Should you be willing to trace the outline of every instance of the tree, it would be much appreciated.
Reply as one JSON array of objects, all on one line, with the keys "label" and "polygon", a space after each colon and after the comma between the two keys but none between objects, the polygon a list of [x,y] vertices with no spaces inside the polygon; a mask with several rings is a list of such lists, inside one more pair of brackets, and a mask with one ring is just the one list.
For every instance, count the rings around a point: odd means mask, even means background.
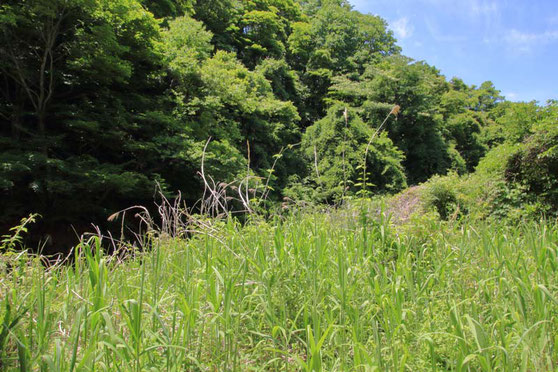
[{"label": "tree", "polygon": [[346,74],[361,74],[366,66],[376,63],[385,56],[398,53],[400,49],[395,44],[395,40],[385,21],[378,17],[370,15],[364,15],[351,9],[350,5],[346,1],[329,0],[318,2],[310,2],[304,5],[311,15],[311,18],[292,24],[293,31],[289,38],[289,62],[298,73],[304,86],[305,104],[301,111],[305,126],[309,125],[326,114],[327,106],[324,99],[328,94],[334,77]]},{"label": "tree", "polygon": [[205,24],[208,29],[215,35],[213,43],[218,49],[235,52],[240,60],[251,69],[267,58],[281,59],[285,56],[288,37],[291,31],[291,24],[301,18],[301,11],[299,5],[293,0],[198,0],[195,5],[194,17]]},{"label": "tree", "polygon": [[185,15],[186,14],[191,14],[193,11],[193,2],[196,0],[142,0],[143,5],[157,18],[171,18]]},{"label": "tree", "polygon": [[[273,163],[273,155],[279,153],[283,147],[299,141],[297,123],[299,119],[296,109],[292,103],[278,100],[273,94],[272,86],[261,70],[250,71],[239,61],[234,53],[218,51],[211,58],[208,53],[210,34],[201,28],[201,23],[191,19],[178,19],[170,23],[170,28],[165,33],[165,52],[174,82],[173,91],[177,103],[175,114],[188,130],[189,135],[196,144],[192,153],[193,158],[201,160],[201,149],[209,137],[214,139],[208,148],[208,168],[212,175],[222,181],[230,181],[245,173],[246,166],[248,162],[254,171],[264,176]],[[212,156],[214,150],[219,152],[220,156]],[[203,39],[206,43],[198,43]]]},{"label": "tree", "polygon": [[[322,201],[330,202],[339,200],[342,196],[353,195],[368,190],[377,193],[399,191],[407,185],[402,164],[403,158],[402,152],[397,149],[385,133],[375,136],[377,128],[371,127],[364,123],[356,111],[338,104],[329,108],[327,116],[310,126],[304,135],[302,143],[302,148],[308,169],[307,182],[314,191],[313,198]],[[367,172],[363,177],[363,170]],[[292,190],[298,187],[293,185]]]},{"label": "tree", "polygon": [[183,154],[185,130],[170,116],[172,105],[165,95],[162,55],[158,52],[160,32],[158,21],[136,0],[99,1],[95,0],[31,0],[24,2],[3,3],[0,24],[2,41],[1,68],[5,102],[2,108],[11,110],[11,123],[17,130],[17,141],[7,139],[2,131],[0,159],[3,193],[0,202],[3,210],[9,211],[1,216],[3,223],[32,212],[39,212],[50,227],[58,224],[72,223],[78,226],[94,221],[101,224],[115,210],[137,203],[151,203],[156,180],[166,187],[165,178],[176,180],[175,186],[187,183],[188,174],[176,177],[178,169],[183,169],[190,164]]},{"label": "tree", "polygon": [[505,142],[512,143],[519,143],[532,133],[532,124],[541,120],[541,115],[543,111],[539,105],[535,102],[504,102],[497,107],[494,111],[495,119],[495,123],[488,127],[486,132],[487,142],[492,146]]},{"label": "tree", "polygon": [[50,1],[32,0],[28,2],[7,1],[1,8],[0,29],[0,51],[1,59],[0,66],[5,82],[4,96],[9,97],[11,92],[17,99],[12,101],[13,109],[11,124],[14,132],[21,129],[19,122],[19,114],[23,109],[21,95],[26,95],[25,99],[32,107],[36,121],[36,126],[35,130],[39,137],[44,155],[48,152],[47,128],[46,123],[47,110],[53,98],[58,80],[60,61],[63,55],[60,51],[65,45],[64,41],[66,34],[71,32],[71,17],[82,6],[88,5],[79,1],[72,1],[68,2],[59,0]]},{"label": "tree", "polygon": [[[530,122],[530,135],[523,137],[518,149],[507,159],[505,174],[506,179],[511,185],[518,184],[524,186],[526,197],[537,202],[537,206],[541,212],[551,213],[555,215],[558,213],[558,101],[550,100],[546,106],[537,108],[538,114],[534,122]],[[522,109],[527,108],[521,104]]]},{"label": "tree", "polygon": [[330,101],[348,102],[359,109],[362,119],[371,125],[379,125],[394,106],[399,105],[401,110],[396,120],[386,127],[390,139],[405,155],[404,165],[409,183],[423,182],[435,174],[443,174],[453,167],[459,167],[463,162],[458,153],[454,151],[443,135],[443,118],[440,112],[440,100],[445,87],[445,81],[436,69],[421,62],[414,62],[409,58],[397,55],[386,58],[379,64],[369,64],[362,75],[350,74],[337,78],[331,89]]},{"label": "tree", "polygon": [[453,78],[448,85],[448,90],[441,96],[441,112],[443,115],[444,124],[443,129],[444,137],[453,143],[456,149],[464,160],[466,164],[467,171],[472,172],[478,164],[480,159],[485,155],[487,148],[483,136],[486,127],[492,124],[490,117],[498,101],[498,93],[493,87],[491,82],[482,83],[481,88],[469,87],[461,79]]}]

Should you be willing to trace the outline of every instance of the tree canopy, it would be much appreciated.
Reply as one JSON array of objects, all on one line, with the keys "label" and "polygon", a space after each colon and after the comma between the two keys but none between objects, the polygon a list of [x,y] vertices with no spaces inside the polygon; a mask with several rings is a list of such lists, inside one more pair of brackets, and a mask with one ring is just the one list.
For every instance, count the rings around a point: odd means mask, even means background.
[{"label": "tree canopy", "polygon": [[[228,182],[246,173],[247,166],[256,177],[269,177],[274,199],[287,195],[331,202],[349,195],[393,192],[450,171],[472,172],[488,150],[504,143],[543,143],[535,123],[556,120],[537,104],[505,102],[491,81],[472,87],[456,77],[448,81],[435,67],[405,57],[382,17],[356,12],[346,0],[4,0],[0,6],[0,204],[0,227],[8,226],[30,212],[40,212],[46,225],[102,223],[114,211],[135,204],[150,204],[157,183],[170,195],[179,191],[191,202],[202,196],[203,184],[197,172],[204,155],[207,173],[219,181]],[[515,177],[535,180],[525,168],[517,167]],[[529,155],[527,150],[516,160],[523,165]]]}]

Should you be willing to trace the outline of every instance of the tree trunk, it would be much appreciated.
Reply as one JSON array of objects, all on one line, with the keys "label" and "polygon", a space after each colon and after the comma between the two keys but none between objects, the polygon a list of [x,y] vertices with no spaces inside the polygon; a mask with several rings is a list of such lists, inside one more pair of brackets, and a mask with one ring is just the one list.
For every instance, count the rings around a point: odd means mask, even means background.
[{"label": "tree trunk", "polygon": [[11,114],[11,130],[12,138],[16,141],[20,139],[21,114],[21,111],[19,105],[15,104]]},{"label": "tree trunk", "polygon": [[41,144],[40,149],[41,147],[41,151],[47,158],[48,156],[48,142],[46,136],[46,110],[42,110],[37,113],[38,121],[38,127]]},{"label": "tree trunk", "polygon": [[22,114],[24,102],[24,97],[22,96],[22,92],[20,87],[16,88],[15,92],[12,110],[10,117],[11,129],[12,138],[17,141],[20,139],[22,126]]}]

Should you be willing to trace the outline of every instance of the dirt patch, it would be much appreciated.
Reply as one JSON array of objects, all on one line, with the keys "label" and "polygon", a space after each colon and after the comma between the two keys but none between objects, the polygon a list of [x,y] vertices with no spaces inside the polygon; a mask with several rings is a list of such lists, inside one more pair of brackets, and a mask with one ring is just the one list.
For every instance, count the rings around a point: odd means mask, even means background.
[{"label": "dirt patch", "polygon": [[421,186],[414,186],[393,197],[388,204],[388,212],[391,216],[393,222],[400,223],[405,223],[413,213],[418,212],[422,209],[422,204],[420,198]]}]

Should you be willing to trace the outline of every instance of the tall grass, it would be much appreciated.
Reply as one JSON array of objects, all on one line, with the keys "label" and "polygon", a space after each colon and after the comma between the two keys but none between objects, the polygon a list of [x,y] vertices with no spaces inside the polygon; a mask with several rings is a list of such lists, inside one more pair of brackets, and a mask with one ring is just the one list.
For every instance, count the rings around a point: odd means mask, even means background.
[{"label": "tall grass", "polygon": [[83,371],[407,371],[554,371],[558,361],[558,225],[544,221],[507,227],[496,222],[442,222],[427,216],[402,226],[392,226],[386,217],[368,205],[325,213],[297,213],[265,222],[256,220],[243,226],[227,219],[209,234],[198,234],[188,239],[152,238],[147,252],[131,252],[124,260],[105,254],[100,240],[94,237],[75,248],[74,262],[46,267],[39,256],[23,254],[3,254],[0,263],[0,370]]}]

